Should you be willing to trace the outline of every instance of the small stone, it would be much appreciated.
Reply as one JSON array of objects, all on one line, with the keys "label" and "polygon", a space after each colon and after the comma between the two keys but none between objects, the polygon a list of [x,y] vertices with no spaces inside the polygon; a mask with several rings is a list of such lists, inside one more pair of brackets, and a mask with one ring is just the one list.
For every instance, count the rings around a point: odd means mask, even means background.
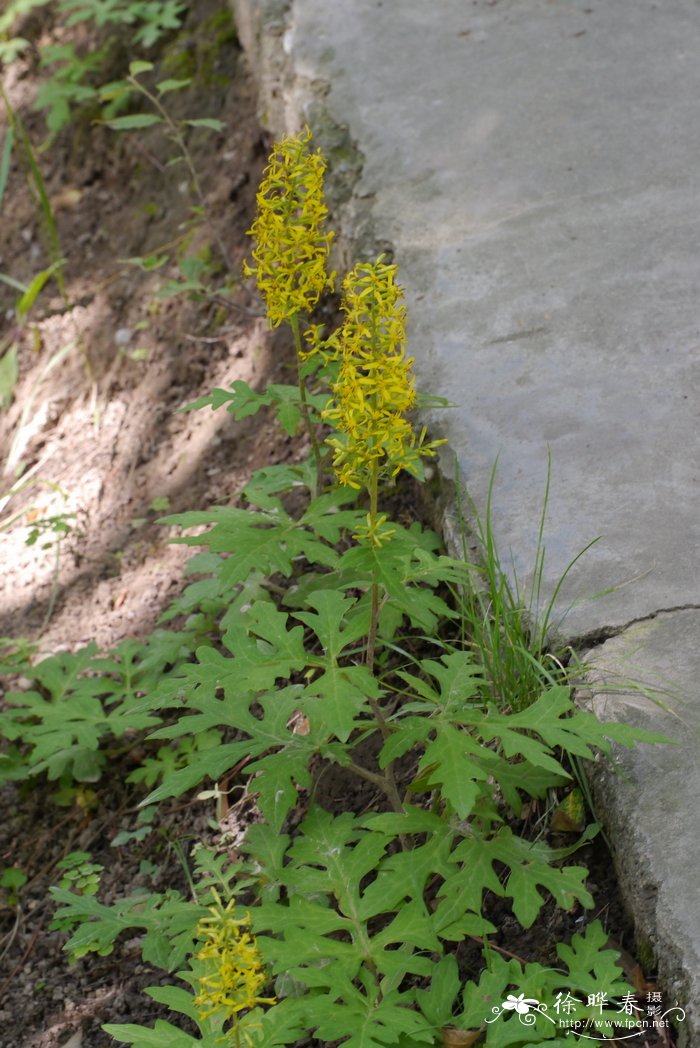
[{"label": "small stone", "polygon": [[119,346],[125,346],[129,344],[133,334],[130,328],[123,327],[116,330],[114,338],[115,338],[115,343]]}]

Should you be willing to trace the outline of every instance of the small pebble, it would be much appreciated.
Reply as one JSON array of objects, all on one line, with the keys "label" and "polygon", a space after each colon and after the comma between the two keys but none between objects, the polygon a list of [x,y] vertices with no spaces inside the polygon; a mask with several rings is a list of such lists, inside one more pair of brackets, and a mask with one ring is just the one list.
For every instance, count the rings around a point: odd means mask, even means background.
[{"label": "small pebble", "polygon": [[132,333],[131,329],[124,327],[117,329],[115,333],[115,343],[119,346],[124,346],[128,345],[132,338]]}]

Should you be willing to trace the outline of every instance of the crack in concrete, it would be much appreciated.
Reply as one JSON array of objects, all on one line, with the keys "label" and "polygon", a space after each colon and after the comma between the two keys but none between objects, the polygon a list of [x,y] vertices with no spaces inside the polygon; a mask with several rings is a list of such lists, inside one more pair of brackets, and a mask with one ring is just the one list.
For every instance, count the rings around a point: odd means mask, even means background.
[{"label": "crack in concrete", "polygon": [[700,611],[700,604],[687,603],[657,609],[645,615],[633,618],[618,626],[603,626],[568,639],[568,643],[574,648],[579,649],[583,648],[592,649],[601,646],[607,641],[620,636],[635,625],[645,622],[652,621],[661,615],[685,611]]}]

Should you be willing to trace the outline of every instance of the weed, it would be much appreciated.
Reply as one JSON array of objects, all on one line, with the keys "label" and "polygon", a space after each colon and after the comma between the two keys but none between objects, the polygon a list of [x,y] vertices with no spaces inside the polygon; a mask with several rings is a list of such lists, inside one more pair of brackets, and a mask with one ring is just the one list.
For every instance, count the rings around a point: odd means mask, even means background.
[{"label": "weed", "polygon": [[[551,466],[549,461],[539,526],[530,591],[523,588],[516,574],[503,566],[494,536],[492,514],[496,467],[491,472],[484,517],[480,515],[476,506],[471,501],[472,530],[463,517],[459,521],[464,559],[468,559],[468,534],[474,530],[480,554],[479,563],[473,566],[469,586],[454,592],[460,612],[463,643],[472,650],[485,671],[493,701],[501,708],[508,704],[516,711],[524,708],[537,698],[543,688],[558,683],[564,683],[581,675],[581,667],[575,660],[569,672],[566,667],[572,652],[557,645],[557,630],[564,615],[559,616],[559,595],[570,570],[597,540],[590,543],[573,558],[558,581],[551,595],[543,605],[542,583],[545,561],[544,529],[549,498]],[[458,484],[456,501],[459,513],[462,503],[462,496]]]},{"label": "weed", "polygon": [[28,881],[28,875],[20,868],[12,866],[13,867],[5,867],[0,874],[0,889],[4,891],[9,905],[13,908],[17,906],[21,895],[21,890]]},{"label": "weed", "polygon": [[[41,216],[46,237],[47,251],[51,265],[46,277],[54,275],[61,294],[67,303],[63,265],[64,261],[54,214],[44,180],[29,136],[19,115],[13,110],[4,88],[0,84],[0,93],[7,117],[11,134],[9,138],[11,148],[14,143],[19,149],[19,155],[27,174],[29,184],[35,198]],[[31,304],[36,297],[34,293]],[[36,293],[40,290],[46,279]]]}]

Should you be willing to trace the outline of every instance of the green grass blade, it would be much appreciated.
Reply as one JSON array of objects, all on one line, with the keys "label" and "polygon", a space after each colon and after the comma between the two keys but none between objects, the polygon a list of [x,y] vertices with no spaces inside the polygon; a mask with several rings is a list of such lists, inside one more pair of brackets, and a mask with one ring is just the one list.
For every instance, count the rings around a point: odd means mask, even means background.
[{"label": "green grass blade", "polygon": [[34,151],[21,119],[12,107],[1,84],[0,95],[5,107],[10,125],[22,150],[38,199],[44,221],[47,234],[49,255],[52,263],[56,265],[55,275],[62,297],[66,298],[65,282],[63,271],[63,260],[58,232],[55,219],[44,180],[37,163]]},{"label": "green grass blade", "polygon": [[10,164],[14,140],[14,128],[10,125],[7,130],[3,144],[2,155],[0,159],[0,206],[1,206],[5,191],[9,174]]}]

